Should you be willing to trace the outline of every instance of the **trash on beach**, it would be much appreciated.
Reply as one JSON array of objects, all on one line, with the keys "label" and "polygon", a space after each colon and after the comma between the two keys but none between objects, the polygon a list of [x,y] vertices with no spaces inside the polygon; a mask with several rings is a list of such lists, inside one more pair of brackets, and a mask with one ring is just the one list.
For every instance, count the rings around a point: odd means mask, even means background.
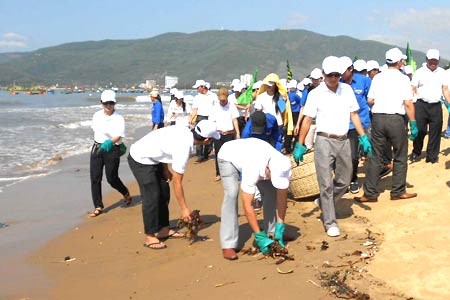
[{"label": "trash on beach", "polygon": [[231,282],[227,282],[216,284],[215,287],[221,287],[226,285],[236,283],[233,281],[229,281]]},{"label": "trash on beach", "polygon": [[280,274],[289,274],[295,272],[291,269],[290,269],[286,271],[284,271],[279,268],[277,268],[277,272]]},{"label": "trash on beach", "polygon": [[322,251],[324,251],[328,249],[329,247],[329,243],[326,241],[322,241],[321,248]]},{"label": "trash on beach", "polygon": [[186,237],[193,242],[197,240],[199,238],[198,235],[198,231],[204,223],[201,219],[199,214],[200,210],[193,210],[190,215],[191,219],[191,220],[187,222],[180,218],[177,223],[177,228],[181,228],[185,226],[187,227],[187,230]]},{"label": "trash on beach", "polygon": [[0,228],[4,228],[9,226],[9,225],[5,223],[1,223],[0,221]]},{"label": "trash on beach", "polygon": [[[271,245],[270,243],[269,253],[261,257],[262,260],[262,258],[271,257],[278,260],[274,263],[276,264],[280,264],[287,260],[294,260],[294,259],[293,255],[289,255],[288,250],[287,248],[281,246],[278,242],[279,241],[274,241]],[[245,254],[255,256],[261,253],[259,251],[256,247],[251,247],[245,250],[243,248],[242,253]]]},{"label": "trash on beach", "polygon": [[64,263],[71,262],[76,260],[76,258],[73,258],[69,256],[65,256],[67,257],[64,257],[64,259],[60,261],[55,261],[55,263]]},{"label": "trash on beach", "polygon": [[315,250],[317,248],[315,247],[310,245],[306,245],[306,250],[311,251]]},{"label": "trash on beach", "polygon": [[332,273],[322,272],[320,274],[321,286],[326,288],[334,295],[339,298],[349,299],[366,300],[372,299],[368,294],[360,292],[352,288],[345,282],[349,273],[347,270],[341,278],[340,273],[341,272],[337,271]]}]

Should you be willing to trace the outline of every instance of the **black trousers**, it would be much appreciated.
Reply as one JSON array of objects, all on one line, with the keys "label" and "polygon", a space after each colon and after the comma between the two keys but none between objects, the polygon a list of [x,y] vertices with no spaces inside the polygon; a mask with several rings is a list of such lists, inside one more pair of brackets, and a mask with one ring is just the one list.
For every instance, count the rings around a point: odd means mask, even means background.
[{"label": "black trousers", "polygon": [[358,138],[359,136],[356,130],[357,129],[352,129],[348,131],[348,137],[350,144],[351,151],[352,167],[352,173],[351,182],[357,182],[358,178],[357,176],[359,161],[359,142]]},{"label": "black trousers", "polygon": [[215,160],[216,176],[219,176],[220,174],[218,164],[217,156],[222,145],[227,142],[235,139],[235,134],[230,134],[226,135],[221,135],[221,138],[218,140],[213,139],[215,154]]},{"label": "black trousers", "polygon": [[[287,129],[286,127],[285,134],[284,143],[284,147],[285,149],[287,154],[291,153],[293,148],[292,141],[294,138],[294,142],[296,141],[298,137],[293,138],[293,135],[287,135]],[[293,122],[295,128],[295,126],[299,117],[299,112],[292,112]]]},{"label": "black trousers", "polygon": [[91,149],[90,160],[90,169],[91,191],[94,207],[99,207],[104,208],[102,200],[102,190],[101,188],[103,172],[103,166],[105,169],[105,175],[109,184],[123,195],[127,195],[128,190],[119,177],[118,173],[120,162],[120,153],[119,146],[114,145],[110,152],[98,152],[98,144],[95,143]]},{"label": "black trousers", "polygon": [[[206,145],[196,145],[196,156],[199,158],[197,159],[202,159],[207,160],[212,148],[210,144]],[[196,122],[196,124],[202,120],[207,120],[209,116],[205,116],[197,115]]]},{"label": "black trousers", "polygon": [[136,179],[139,186],[142,202],[142,211],[145,234],[156,234],[163,227],[169,227],[169,213],[170,189],[169,185],[163,177],[162,172],[162,164],[150,165],[146,165],[136,162],[129,154],[128,159],[128,163],[132,172]]},{"label": "black trousers", "polygon": [[369,160],[364,187],[364,195],[369,198],[375,198],[379,196],[378,185],[380,172],[383,166],[381,158],[385,149],[386,143],[390,142],[393,149],[393,170],[391,196],[397,196],[405,193],[406,189],[407,160],[408,142],[406,129],[404,125],[404,117],[401,115],[391,115],[374,113],[372,119],[371,140],[373,148],[373,155]]},{"label": "black trousers", "polygon": [[441,133],[443,124],[442,107],[440,102],[436,103],[427,103],[420,99],[415,104],[415,115],[419,132],[417,138],[413,142],[413,154],[420,155],[422,151],[424,142],[424,138],[427,134],[427,128],[428,130],[428,142],[426,152],[426,159],[430,161],[437,161],[439,152],[440,151]]}]

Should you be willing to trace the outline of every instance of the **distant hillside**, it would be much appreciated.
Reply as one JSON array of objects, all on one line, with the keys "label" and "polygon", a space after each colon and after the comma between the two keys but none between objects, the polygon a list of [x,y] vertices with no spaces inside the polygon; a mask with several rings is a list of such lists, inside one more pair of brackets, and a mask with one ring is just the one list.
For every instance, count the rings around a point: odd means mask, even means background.
[{"label": "distant hillside", "polygon": [[[356,56],[363,59],[375,59],[382,63],[385,51],[393,46],[373,41],[362,41],[346,36],[331,37],[304,30],[277,30],[264,32],[250,31],[206,31],[189,34],[179,33],[169,33],[146,39],[134,40],[111,40],[70,43],[42,49],[27,53],[0,55],[0,85],[10,85],[14,81],[19,85],[34,84],[65,84],[78,85],[82,84],[97,85],[109,84],[126,85],[141,83],[146,79],[153,79],[162,85],[164,76],[179,76],[179,87],[191,86],[196,79],[204,79],[211,82],[228,81],[244,73],[252,73],[256,66],[259,70],[260,78],[271,72],[279,73],[282,78],[286,76],[286,60],[289,60],[295,78],[301,78],[308,74],[315,67],[320,67],[322,59],[327,55],[348,56],[352,58]],[[412,51],[419,66],[424,61],[425,53]]]}]

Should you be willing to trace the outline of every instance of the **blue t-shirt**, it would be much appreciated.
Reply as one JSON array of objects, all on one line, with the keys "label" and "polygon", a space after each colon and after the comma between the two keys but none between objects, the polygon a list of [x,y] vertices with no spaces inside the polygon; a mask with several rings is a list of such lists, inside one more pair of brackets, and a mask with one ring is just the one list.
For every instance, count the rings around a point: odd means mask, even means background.
[{"label": "blue t-shirt", "polygon": [[282,139],[282,133],[279,127],[277,122],[276,117],[271,114],[266,113],[266,123],[265,132],[261,134],[252,134],[252,123],[250,117],[248,120],[241,134],[241,138],[248,138],[252,137],[260,139],[268,142],[277,150],[281,152],[283,146]]},{"label": "blue t-shirt", "polygon": [[299,112],[301,107],[301,97],[295,92],[290,91],[288,94],[289,99],[290,101],[291,111],[294,112]]},{"label": "blue t-shirt", "polygon": [[153,103],[152,112],[152,121],[154,124],[158,124],[163,123],[164,119],[164,112],[162,104],[160,101],[156,101]]},{"label": "blue t-shirt", "polygon": [[[356,97],[359,107],[358,114],[362,124],[363,128],[366,129],[370,126],[371,122],[370,117],[370,110],[369,106],[367,102],[367,97],[371,84],[371,80],[370,78],[358,73],[354,73],[353,76],[352,81],[350,85],[352,88]],[[350,119],[350,124],[349,129],[356,129]]]}]

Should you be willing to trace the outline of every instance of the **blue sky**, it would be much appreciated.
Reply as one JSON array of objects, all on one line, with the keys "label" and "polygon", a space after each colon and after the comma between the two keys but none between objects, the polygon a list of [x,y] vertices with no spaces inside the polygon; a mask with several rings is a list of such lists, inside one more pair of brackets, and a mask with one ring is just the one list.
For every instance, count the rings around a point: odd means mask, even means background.
[{"label": "blue sky", "polygon": [[404,0],[378,1],[301,1],[285,0],[281,1],[267,0],[254,1],[236,0],[189,0],[173,1],[131,0],[125,1],[107,0],[0,0],[0,52],[30,51],[45,47],[59,45],[67,42],[112,39],[134,39],[147,38],[168,32],[182,32],[187,33],[215,29],[264,31],[278,29],[304,29],[331,36],[346,35],[359,39],[371,39],[406,47],[406,42],[410,43],[412,49],[425,51],[429,48],[439,49],[443,57],[450,58],[450,1],[408,1]]}]

